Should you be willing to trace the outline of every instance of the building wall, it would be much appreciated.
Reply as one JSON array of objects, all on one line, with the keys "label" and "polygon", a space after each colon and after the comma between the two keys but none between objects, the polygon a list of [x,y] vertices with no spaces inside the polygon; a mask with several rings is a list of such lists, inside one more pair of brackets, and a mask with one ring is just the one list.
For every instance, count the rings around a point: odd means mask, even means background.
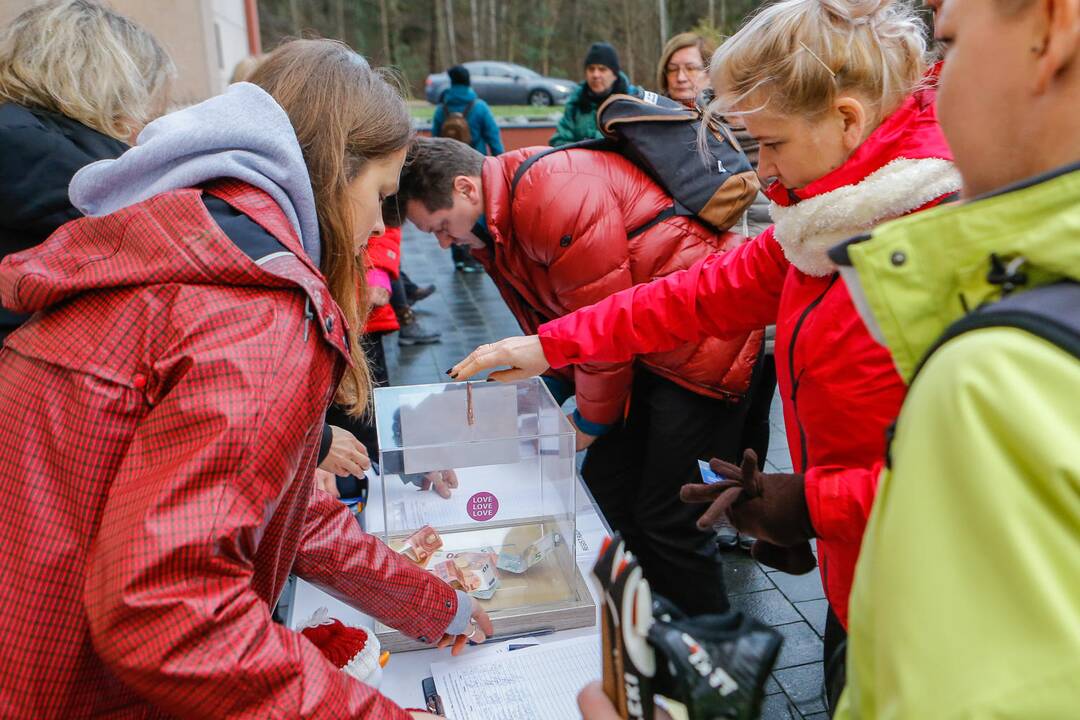
[{"label": "building wall", "polygon": [[[222,91],[226,86],[234,65],[248,54],[247,26],[243,0],[110,0],[109,4],[153,33],[171,55],[178,69],[178,78],[172,90],[172,105],[177,106],[198,102]],[[6,25],[24,10],[34,4],[35,0],[0,0],[0,25]]]}]

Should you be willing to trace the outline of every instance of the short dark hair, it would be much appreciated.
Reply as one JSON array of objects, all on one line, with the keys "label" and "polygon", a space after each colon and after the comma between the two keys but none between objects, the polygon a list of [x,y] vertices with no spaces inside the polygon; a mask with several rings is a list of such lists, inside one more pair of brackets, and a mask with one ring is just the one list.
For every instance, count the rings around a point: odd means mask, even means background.
[{"label": "short dark hair", "polygon": [[452,207],[453,180],[459,176],[478,177],[481,173],[483,155],[468,145],[455,139],[438,137],[434,138],[422,137],[416,139],[411,147],[400,178],[397,197],[400,208],[404,209],[409,200],[420,201],[429,212]]}]

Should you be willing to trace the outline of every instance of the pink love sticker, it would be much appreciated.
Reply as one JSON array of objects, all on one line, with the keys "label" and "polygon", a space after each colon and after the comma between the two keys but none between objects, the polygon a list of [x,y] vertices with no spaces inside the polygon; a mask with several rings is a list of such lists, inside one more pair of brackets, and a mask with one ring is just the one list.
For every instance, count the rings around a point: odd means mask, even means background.
[{"label": "pink love sticker", "polygon": [[467,512],[472,519],[478,521],[487,521],[493,519],[498,511],[499,507],[499,503],[496,497],[491,492],[479,492],[470,497],[467,503]]}]

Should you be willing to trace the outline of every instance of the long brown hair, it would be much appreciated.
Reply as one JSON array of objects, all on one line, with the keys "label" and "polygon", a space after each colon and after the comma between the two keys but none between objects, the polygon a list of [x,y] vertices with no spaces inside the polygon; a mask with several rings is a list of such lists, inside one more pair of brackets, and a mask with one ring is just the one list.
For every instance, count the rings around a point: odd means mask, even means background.
[{"label": "long brown hair", "polygon": [[364,59],[339,41],[304,39],[285,42],[261,61],[249,80],[271,94],[288,115],[304,155],[314,193],[321,236],[321,268],[332,295],[342,309],[349,326],[349,341],[354,364],[346,373],[338,389],[336,402],[354,416],[364,413],[370,397],[371,378],[366,359],[358,340],[368,313],[367,293],[361,261],[355,255],[354,217],[346,194],[348,183],[356,178],[368,161],[382,158],[407,146],[414,137],[410,117],[400,92],[380,73],[372,70]]}]

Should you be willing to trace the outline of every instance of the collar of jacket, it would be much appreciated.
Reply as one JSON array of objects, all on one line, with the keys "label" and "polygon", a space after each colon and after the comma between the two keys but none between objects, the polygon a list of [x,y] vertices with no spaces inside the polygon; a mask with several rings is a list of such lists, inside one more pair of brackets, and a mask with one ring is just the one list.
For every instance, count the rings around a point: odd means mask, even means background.
[{"label": "collar of jacket", "polygon": [[619,71],[616,80],[610,89],[602,95],[597,95],[591,92],[587,82],[583,82],[578,85],[574,96],[568,99],[567,104],[576,103],[583,111],[594,111],[611,95],[616,93],[627,94],[634,94],[636,88],[630,84],[629,78],[623,71]]},{"label": "collar of jacket", "polygon": [[923,90],[910,95],[899,108],[886,118],[840,167],[802,188],[792,190],[775,181],[764,191],[772,202],[771,213],[776,225],[775,234],[789,260],[804,273],[817,276],[828,275],[836,270],[826,255],[827,249],[846,237],[866,232],[878,222],[904,215],[960,188],[960,177],[951,164],[952,155],[937,122],[933,90]]},{"label": "collar of jacket", "polygon": [[998,263],[1026,277],[1022,287],[1037,287],[1065,278],[1080,280],[1080,164],[1075,164],[972,201],[942,206],[882,225],[871,234],[834,248],[829,255],[837,262],[861,315],[891,351],[898,371],[907,383],[929,348],[951,324],[978,306],[1000,300],[1004,293],[1000,279],[991,277],[995,255]]},{"label": "collar of jacket", "polygon": [[459,111],[470,102],[478,99],[476,92],[471,86],[463,85],[451,85],[446,94],[444,101],[451,111]]}]

